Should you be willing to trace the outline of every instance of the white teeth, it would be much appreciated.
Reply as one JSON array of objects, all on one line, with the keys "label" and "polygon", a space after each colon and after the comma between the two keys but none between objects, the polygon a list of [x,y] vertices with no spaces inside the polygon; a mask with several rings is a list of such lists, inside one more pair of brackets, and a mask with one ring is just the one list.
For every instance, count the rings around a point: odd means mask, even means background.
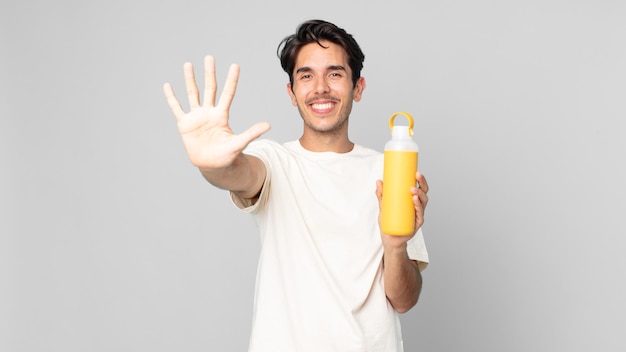
[{"label": "white teeth", "polygon": [[331,103],[327,103],[325,104],[313,104],[312,107],[317,110],[324,110],[329,109],[333,106],[332,105]]}]

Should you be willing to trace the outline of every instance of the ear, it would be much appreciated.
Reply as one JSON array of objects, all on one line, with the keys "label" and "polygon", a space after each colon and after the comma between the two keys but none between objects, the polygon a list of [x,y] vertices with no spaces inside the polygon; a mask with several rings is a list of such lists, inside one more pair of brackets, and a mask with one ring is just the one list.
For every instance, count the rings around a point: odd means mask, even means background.
[{"label": "ear", "polygon": [[362,94],[366,86],[366,82],[364,77],[359,77],[353,90],[353,98],[355,102],[359,102],[362,98]]},{"label": "ear", "polygon": [[297,101],[294,93],[292,88],[292,84],[291,83],[287,83],[287,91],[291,98],[292,104],[293,106],[297,106]]}]

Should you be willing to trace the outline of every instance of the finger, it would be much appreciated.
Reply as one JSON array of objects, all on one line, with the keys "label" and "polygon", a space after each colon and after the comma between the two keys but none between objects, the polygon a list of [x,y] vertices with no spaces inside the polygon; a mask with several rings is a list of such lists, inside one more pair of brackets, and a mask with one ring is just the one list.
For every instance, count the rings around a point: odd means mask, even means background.
[{"label": "finger", "polygon": [[233,63],[230,67],[225,84],[224,88],[221,94],[218,104],[218,108],[225,110],[229,110],[231,104],[234,98],[240,70],[239,66]]},{"label": "finger", "polygon": [[191,110],[194,110],[200,106],[199,98],[199,94],[195,79],[193,67],[191,63],[188,62],[184,64],[184,77],[188,98]]},{"label": "finger", "polygon": [[205,80],[204,95],[203,104],[211,107],[215,105],[215,99],[217,87],[216,77],[215,70],[215,64],[214,57],[207,55],[204,61],[205,76]]},{"label": "finger", "polygon": [[254,125],[247,130],[240,134],[236,138],[236,148],[242,150],[252,141],[268,131],[271,127],[269,123],[265,122],[261,122]]},{"label": "finger", "polygon": [[422,203],[421,202],[419,195],[413,195],[413,201],[415,209],[416,219],[416,230],[421,227],[424,221],[424,208]]},{"label": "finger", "polygon": [[383,185],[383,181],[381,180],[377,180],[376,183],[376,189],[375,193],[377,197],[378,201],[379,209],[380,212],[382,209],[382,199]]},{"label": "finger", "polygon": [[417,200],[421,203],[423,208],[425,208],[429,198],[427,194],[420,189],[422,188],[412,187],[409,189],[413,199],[417,196]]},{"label": "finger", "polygon": [[178,100],[175,95],[170,83],[164,83],[163,88],[165,98],[170,108],[177,120],[180,120],[184,114],[184,112]]},{"label": "finger", "polygon": [[416,174],[416,180],[419,188],[426,193],[428,192],[429,188],[428,184],[425,177],[420,173],[422,172],[417,171]]},{"label": "finger", "polygon": [[428,195],[424,192],[418,192],[417,196],[418,196],[420,202],[423,209],[424,210],[425,210],[428,203],[429,199]]}]

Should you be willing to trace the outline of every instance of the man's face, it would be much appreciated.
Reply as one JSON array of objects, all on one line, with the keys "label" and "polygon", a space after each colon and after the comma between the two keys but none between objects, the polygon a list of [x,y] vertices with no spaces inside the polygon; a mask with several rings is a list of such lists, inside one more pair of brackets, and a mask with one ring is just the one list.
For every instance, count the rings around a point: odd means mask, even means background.
[{"label": "man's face", "polygon": [[288,92],[291,97],[293,106],[297,106],[305,124],[305,133],[307,129],[318,133],[347,131],[347,122],[352,106],[352,101],[359,102],[366,83],[361,76],[354,87],[351,79],[352,73],[348,63],[347,55],[343,48],[333,43],[326,41],[321,41],[324,47],[316,43],[310,43],[302,47],[297,56],[293,74],[293,84],[288,84]]}]

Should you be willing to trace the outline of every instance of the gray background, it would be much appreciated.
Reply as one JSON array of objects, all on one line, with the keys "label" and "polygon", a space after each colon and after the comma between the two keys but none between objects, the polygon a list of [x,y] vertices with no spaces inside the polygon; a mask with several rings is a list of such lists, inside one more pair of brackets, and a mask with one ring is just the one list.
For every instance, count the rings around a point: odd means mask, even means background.
[{"label": "gray background", "polygon": [[254,122],[268,120],[274,127],[266,136],[281,142],[299,137],[302,123],[285,90],[287,79],[274,55],[277,43],[303,20],[320,17],[335,22],[354,34],[366,53],[364,100],[356,105],[351,120],[351,138],[379,150],[388,138],[387,119],[394,111],[407,110],[416,117],[416,139],[421,148],[420,167],[432,187],[424,230],[432,262],[424,274],[425,284],[419,305],[402,317],[407,351],[625,351],[625,268],[624,209],[626,86],[626,1],[495,1],[336,1],[298,2],[282,0],[243,3],[236,1],[3,1],[0,10],[0,163],[1,167],[0,200],[0,351],[243,351],[247,347],[259,239],[252,219],[231,207],[226,194],[207,185],[188,161],[178,136],[175,121],[162,97],[161,84],[169,80],[183,96],[182,65],[186,60],[201,65],[204,54],[216,55],[220,83],[231,61],[241,64],[242,74],[231,117],[234,131],[242,131]]}]

